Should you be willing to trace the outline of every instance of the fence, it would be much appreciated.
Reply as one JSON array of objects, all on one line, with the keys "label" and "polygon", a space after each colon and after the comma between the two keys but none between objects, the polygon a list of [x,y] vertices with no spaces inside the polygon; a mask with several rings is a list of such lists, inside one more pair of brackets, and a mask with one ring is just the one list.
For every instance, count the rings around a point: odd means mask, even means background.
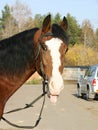
[{"label": "fence", "polygon": [[66,66],[68,67],[64,67],[63,74],[63,79],[66,80],[75,80],[75,81],[79,79],[80,75],[84,75],[86,70],[87,70],[88,66]]},{"label": "fence", "polygon": [[[63,74],[62,75],[64,80],[71,81],[69,80],[73,81],[71,80],[76,81],[79,79],[80,75],[83,75],[88,67],[89,66],[68,66],[66,67],[65,65],[63,72]],[[28,83],[35,79],[36,81],[36,79],[40,79],[41,77],[37,74],[39,73],[35,73],[35,74],[31,76],[27,82]]]}]

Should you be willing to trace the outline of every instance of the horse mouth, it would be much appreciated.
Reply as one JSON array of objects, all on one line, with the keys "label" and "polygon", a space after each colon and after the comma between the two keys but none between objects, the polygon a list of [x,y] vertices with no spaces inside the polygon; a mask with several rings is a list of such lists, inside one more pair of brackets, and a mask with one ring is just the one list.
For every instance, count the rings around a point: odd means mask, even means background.
[{"label": "horse mouth", "polygon": [[50,101],[55,104],[57,101],[59,95],[57,95],[49,94]]}]

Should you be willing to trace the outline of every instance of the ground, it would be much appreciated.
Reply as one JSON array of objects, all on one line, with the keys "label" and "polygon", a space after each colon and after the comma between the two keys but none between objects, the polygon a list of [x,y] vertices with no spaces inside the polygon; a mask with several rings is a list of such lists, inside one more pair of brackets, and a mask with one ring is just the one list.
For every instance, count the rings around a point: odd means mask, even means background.
[{"label": "ground", "polygon": [[[61,93],[58,99],[58,101],[55,105],[51,103],[47,96],[46,95],[46,100],[42,116],[42,118],[39,124],[35,129],[36,130],[97,130],[98,128],[98,100],[91,101],[87,101],[84,99],[77,98],[77,94],[76,85],[75,83],[66,83],[65,81],[65,87],[63,91]],[[11,110],[15,108],[19,108],[25,106],[25,104],[32,102],[32,101],[42,93],[42,86],[40,85],[23,85],[9,100],[6,105],[5,110],[5,112]],[[19,125],[34,125],[34,124],[37,119],[43,100],[41,99],[35,103],[33,107],[27,109],[22,111],[6,115],[3,116],[7,118],[7,119]],[[0,126],[0,130],[19,130],[7,124],[3,121],[1,119]],[[25,129],[18,129],[21,130],[27,130]]]}]

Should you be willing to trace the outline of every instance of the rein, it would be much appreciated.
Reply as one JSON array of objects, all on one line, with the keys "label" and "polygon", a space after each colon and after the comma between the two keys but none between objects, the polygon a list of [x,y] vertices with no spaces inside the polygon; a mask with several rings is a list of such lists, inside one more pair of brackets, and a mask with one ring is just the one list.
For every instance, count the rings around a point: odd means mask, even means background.
[{"label": "rein", "polygon": [[35,125],[31,126],[20,126],[11,122],[2,116],[2,118],[1,119],[10,125],[14,127],[21,128],[29,129],[33,129],[33,128],[37,127],[41,119],[41,117],[43,110],[45,102],[45,96],[47,93],[46,88],[46,86],[48,91],[48,78],[44,71],[44,68],[41,55],[40,54],[41,45],[40,41],[41,41],[43,37],[52,36],[54,35],[50,32],[47,33],[40,36],[38,45],[36,53],[35,62],[36,60],[36,70],[37,68],[37,60],[39,56],[40,58],[40,67],[43,79],[44,79],[43,84],[43,93],[33,101],[31,103],[27,104],[25,104],[26,106],[22,108],[18,108],[7,112],[3,114],[8,114],[19,111],[32,107],[34,106],[31,106],[41,98],[43,97],[43,101],[39,115],[37,121],[36,120]]},{"label": "rein", "polygon": [[[43,93],[39,96],[35,100],[28,104],[25,104],[26,106],[22,108],[17,108],[17,109],[12,110],[5,113],[4,114],[9,114],[14,112],[20,111],[28,108],[33,107],[33,104],[36,103],[37,101],[43,97],[43,103],[42,103],[41,109],[40,109],[40,112],[37,120],[36,120],[35,124],[33,126],[20,126],[11,122],[2,116],[2,118],[1,119],[10,125],[14,127],[17,127],[18,128],[32,129],[38,126],[39,123],[41,119],[42,113],[43,112],[44,104],[45,104],[45,96],[47,93],[46,89],[48,88],[48,82],[45,80],[45,81],[43,81]],[[47,87],[47,88],[46,87]]]}]

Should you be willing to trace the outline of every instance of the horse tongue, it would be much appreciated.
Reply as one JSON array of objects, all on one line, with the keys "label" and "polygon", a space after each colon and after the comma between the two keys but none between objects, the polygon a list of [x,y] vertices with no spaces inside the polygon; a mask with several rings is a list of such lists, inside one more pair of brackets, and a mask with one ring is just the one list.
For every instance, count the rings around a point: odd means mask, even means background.
[{"label": "horse tongue", "polygon": [[50,100],[52,103],[56,103],[57,101],[57,96],[51,95],[50,96]]}]

